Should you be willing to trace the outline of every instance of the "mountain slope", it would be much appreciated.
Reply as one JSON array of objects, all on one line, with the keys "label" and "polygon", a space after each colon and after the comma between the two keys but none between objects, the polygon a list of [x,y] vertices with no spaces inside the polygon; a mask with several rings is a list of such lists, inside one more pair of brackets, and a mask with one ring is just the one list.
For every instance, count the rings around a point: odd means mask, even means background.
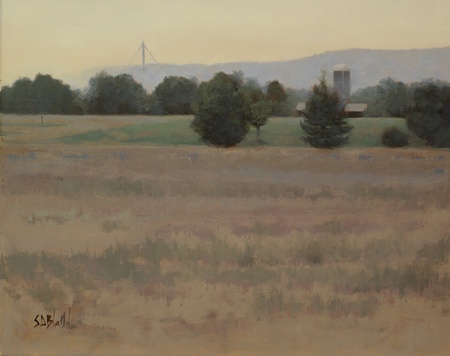
[{"label": "mountain slope", "polygon": [[[145,87],[151,91],[167,75],[177,75],[189,78],[194,76],[200,81],[208,80],[217,72],[222,71],[230,73],[236,70],[242,71],[246,77],[255,77],[262,85],[270,80],[276,79],[288,87],[300,89],[309,87],[316,82],[321,70],[326,70],[329,74],[335,64],[344,63],[350,66],[352,91],[378,83],[383,78],[390,77],[407,83],[431,78],[450,81],[450,47],[443,48],[402,50],[383,50],[353,49],[328,52],[301,59],[279,62],[249,62],[216,64],[212,65],[194,64],[181,65],[165,64],[147,64],[146,68]],[[81,74],[77,80],[70,81],[76,86],[83,86],[87,85],[89,77],[101,70],[105,70],[112,74],[131,73],[138,81],[142,81],[142,66],[98,68],[92,69]]]}]

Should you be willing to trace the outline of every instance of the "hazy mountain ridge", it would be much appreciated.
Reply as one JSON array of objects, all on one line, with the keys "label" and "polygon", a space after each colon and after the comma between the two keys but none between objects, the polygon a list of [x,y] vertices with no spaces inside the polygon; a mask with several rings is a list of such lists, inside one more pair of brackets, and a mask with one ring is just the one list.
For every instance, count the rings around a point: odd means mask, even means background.
[{"label": "hazy mountain ridge", "polygon": [[[296,60],[273,62],[246,62],[222,63],[210,65],[198,64],[177,65],[173,64],[146,64],[145,87],[151,91],[167,75],[175,75],[187,77],[195,77],[200,81],[208,80],[216,73],[220,71],[230,73],[236,70],[242,71],[246,77],[255,77],[262,85],[271,80],[277,79],[287,87],[299,89],[308,88],[316,82],[321,70],[326,70],[329,74],[335,64],[344,63],[350,67],[351,72],[352,92],[360,88],[375,85],[383,78],[390,77],[408,83],[430,78],[450,81],[450,47],[441,48],[400,50],[383,50],[355,49],[332,51]],[[105,70],[111,74],[128,73],[133,75],[138,81],[142,82],[142,67],[139,65],[114,67],[96,68],[81,73],[76,80],[68,81],[74,85],[80,87],[86,86],[90,77],[100,70]]]}]

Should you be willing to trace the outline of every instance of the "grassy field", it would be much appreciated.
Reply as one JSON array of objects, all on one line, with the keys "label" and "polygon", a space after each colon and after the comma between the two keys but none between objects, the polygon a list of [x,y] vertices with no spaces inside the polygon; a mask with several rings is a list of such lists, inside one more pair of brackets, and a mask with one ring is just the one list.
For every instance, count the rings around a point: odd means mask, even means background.
[{"label": "grassy field", "polygon": [[[192,116],[131,116],[126,117],[96,116],[45,116],[43,126],[41,126],[40,116],[34,116],[2,115],[2,134],[5,143],[18,143],[53,144],[57,143],[70,144],[114,144],[137,145],[190,145],[203,146],[197,135],[189,126]],[[411,147],[420,147],[422,142],[409,132],[403,119],[391,118],[357,118],[348,120],[354,126],[348,147],[382,147],[380,137],[382,132],[386,127],[395,126],[408,133]],[[308,147],[301,139],[302,131],[299,123],[301,118],[271,118],[261,130],[261,137],[266,146],[299,147]],[[256,132],[253,127],[240,147],[256,147]]]},{"label": "grassy field", "polygon": [[[42,128],[38,117],[2,117],[1,179],[0,232],[2,254],[0,263],[1,339],[3,354],[199,354],[409,355],[413,354],[446,355],[450,347],[450,179],[450,151],[417,146],[406,149],[379,148],[378,135],[386,125],[404,125],[396,119],[356,119],[351,147],[333,150],[318,150],[300,146],[298,118],[272,119],[262,133],[268,145],[255,146],[250,135],[241,147],[221,150],[199,145],[189,129],[189,118],[101,117],[46,117]],[[35,326],[35,316],[58,318],[70,309],[70,324],[63,327]],[[175,141],[175,137],[184,137],[185,141]],[[355,149],[356,142],[366,143]]]}]

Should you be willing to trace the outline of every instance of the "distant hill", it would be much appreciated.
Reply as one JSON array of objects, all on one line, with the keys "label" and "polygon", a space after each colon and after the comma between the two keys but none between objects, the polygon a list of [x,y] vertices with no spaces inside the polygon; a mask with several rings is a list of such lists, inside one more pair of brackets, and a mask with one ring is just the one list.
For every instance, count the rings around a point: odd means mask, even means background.
[{"label": "distant hill", "polygon": [[[270,80],[276,79],[288,87],[299,89],[308,88],[316,82],[321,70],[326,70],[329,74],[334,64],[345,63],[350,67],[351,75],[352,92],[360,88],[375,85],[383,78],[390,77],[407,83],[431,78],[450,81],[450,47],[443,48],[402,50],[383,50],[353,49],[327,52],[297,60],[274,62],[255,62],[227,63],[210,65],[196,64],[179,65],[167,64],[147,64],[146,71],[145,85],[148,90],[152,90],[167,75],[175,75],[187,77],[195,77],[200,81],[208,80],[217,72],[222,71],[230,73],[236,70],[242,71],[246,77],[255,77],[262,85]],[[133,75],[138,81],[142,81],[142,66],[95,68],[87,71],[78,76],[76,80],[67,80],[73,85],[79,87],[86,86],[90,77],[100,70],[105,70],[111,74],[128,73]]]}]

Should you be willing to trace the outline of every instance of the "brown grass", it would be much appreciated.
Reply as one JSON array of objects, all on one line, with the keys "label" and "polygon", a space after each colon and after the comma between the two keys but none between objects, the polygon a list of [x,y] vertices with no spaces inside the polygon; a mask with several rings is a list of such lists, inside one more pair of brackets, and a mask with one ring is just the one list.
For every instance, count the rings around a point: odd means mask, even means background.
[{"label": "brown grass", "polygon": [[[445,277],[450,271],[449,263],[432,248],[450,233],[450,151],[440,150],[343,149],[331,151],[289,148],[213,149],[204,147],[48,146],[8,146],[3,146],[1,155],[2,181],[0,209],[2,256],[28,262],[16,268],[9,261],[1,283],[3,353],[128,354],[174,354],[444,354],[449,348],[449,290]],[[35,314],[70,309],[72,328],[33,328]],[[108,251],[126,254],[118,271],[102,274],[99,260]],[[429,271],[440,275],[437,281],[414,290],[415,281],[407,281],[402,292],[398,286],[404,278],[414,278]],[[36,269],[26,270],[34,256],[39,259]],[[64,276],[57,277],[61,264],[67,269]],[[107,271],[116,262],[103,262]],[[42,253],[48,257],[44,267]]]}]

